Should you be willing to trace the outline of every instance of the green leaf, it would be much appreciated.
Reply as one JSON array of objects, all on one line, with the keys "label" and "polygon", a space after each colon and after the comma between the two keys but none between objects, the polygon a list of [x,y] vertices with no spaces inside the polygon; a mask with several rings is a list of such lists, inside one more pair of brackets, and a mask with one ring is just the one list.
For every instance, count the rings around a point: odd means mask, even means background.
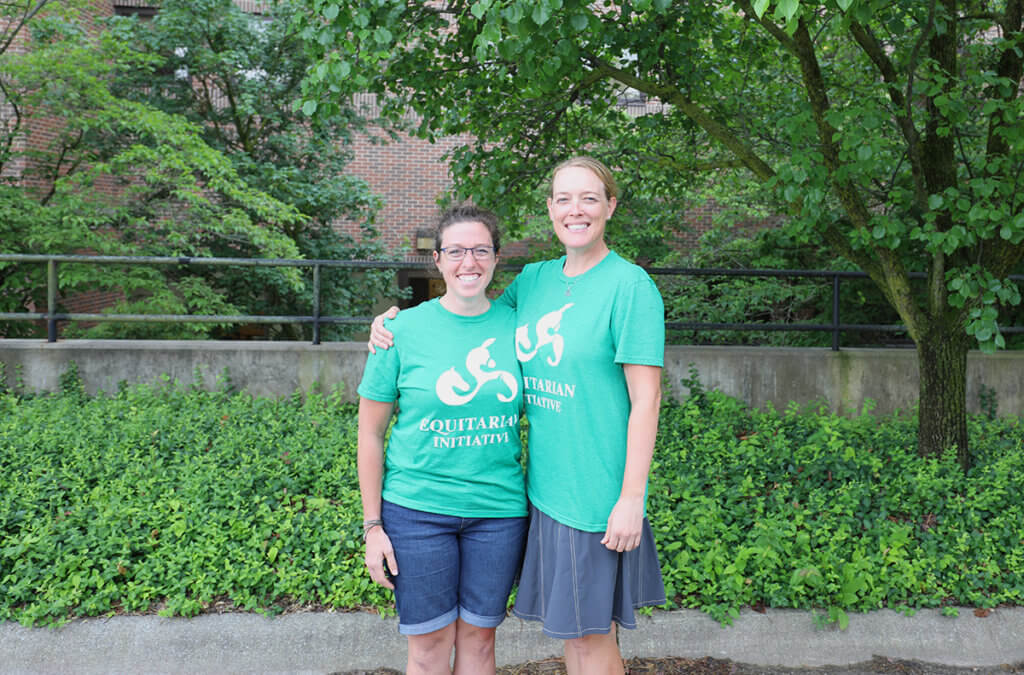
[{"label": "green leaf", "polygon": [[778,0],[778,4],[775,12],[776,17],[785,19],[787,23],[793,20],[799,10],[800,4],[800,0]]},{"label": "green leaf", "polygon": [[509,61],[513,60],[519,51],[519,44],[517,41],[510,39],[500,40],[497,42],[498,54],[504,59]]},{"label": "green leaf", "polygon": [[336,4],[331,4],[323,9],[323,15],[328,21],[332,21],[338,17],[340,10],[339,6]]},{"label": "green leaf", "polygon": [[515,25],[521,21],[524,15],[521,5],[518,3],[513,3],[502,10],[502,15],[510,24]]},{"label": "green leaf", "polygon": [[531,15],[534,22],[539,26],[546,24],[551,16],[551,12],[550,8],[545,0],[539,0],[539,2],[535,5]]},{"label": "green leaf", "polygon": [[753,4],[753,8],[755,13],[758,18],[762,18],[769,5],[770,0],[754,0]]},{"label": "green leaf", "polygon": [[308,116],[312,116],[316,111],[318,107],[317,101],[313,100],[305,100],[302,105],[302,110],[304,114]]},{"label": "green leaf", "polygon": [[332,76],[339,80],[343,80],[349,76],[351,72],[351,64],[347,61],[334,61],[331,65],[330,69]]},{"label": "green leaf", "polygon": [[499,26],[493,23],[487,23],[484,27],[480,34],[480,35],[487,44],[497,44],[501,42],[501,34]]},{"label": "green leaf", "polygon": [[491,0],[476,0],[471,7],[471,12],[478,20],[483,18],[486,14],[491,4]]}]

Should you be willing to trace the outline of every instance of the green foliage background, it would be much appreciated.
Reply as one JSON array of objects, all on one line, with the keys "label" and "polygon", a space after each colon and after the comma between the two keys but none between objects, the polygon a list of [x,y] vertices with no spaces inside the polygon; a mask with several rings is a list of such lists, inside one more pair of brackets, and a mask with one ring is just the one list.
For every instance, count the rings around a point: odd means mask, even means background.
[{"label": "green foliage background", "polygon": [[[88,398],[73,369],[62,379],[63,393],[45,396],[22,393],[13,372],[0,376],[0,615],[0,619],[32,624],[58,623],[74,617],[145,612],[191,616],[222,604],[272,614],[296,605],[393,611],[389,593],[371,583],[363,567],[356,465],[356,411],[335,393],[267,399],[233,391],[225,376],[213,392],[161,383]],[[717,392],[706,392],[692,372],[685,402],[664,405],[649,492],[649,515],[657,537],[670,608],[695,607],[726,623],[743,607],[818,608],[842,626],[850,610],[1016,606],[1024,602],[1024,431],[1018,418],[997,419],[994,401],[970,423],[975,464],[965,476],[952,455],[924,459],[916,453],[914,415],[839,417],[819,409],[756,412]]]},{"label": "green foliage background", "polygon": [[[1010,277],[1024,262],[1024,202],[1019,198],[1024,129],[1024,53],[1019,49],[1024,31],[1020,2],[965,3],[782,0],[699,2],[644,0],[598,3],[587,0],[449,0],[441,12],[429,3],[402,3],[391,0],[303,0],[296,21],[315,64],[306,75],[302,107],[311,116],[334,114],[342,92],[372,91],[385,101],[384,115],[398,118],[411,108],[422,117],[417,131],[425,137],[470,133],[474,141],[455,151],[457,190],[512,212],[541,206],[533,195],[547,171],[562,158],[582,152],[597,155],[624,177],[628,192],[675,210],[698,196],[729,191],[779,215],[793,240],[813,247],[825,242],[839,255],[867,273],[906,329],[920,356],[919,448],[936,457],[955,445],[966,471],[969,452],[965,396],[967,351],[974,346],[989,352],[1005,346],[1006,311],[1021,306],[1020,288]],[[632,119],[618,104],[639,98],[658,103],[654,110]],[[653,246],[640,216],[636,243]],[[670,235],[657,217],[649,234]],[[926,274],[923,293],[912,276]]]},{"label": "green foliage background", "polygon": [[[123,17],[97,18],[97,8],[85,0],[41,1],[42,10],[20,28],[25,49],[0,49],[0,84],[9,112],[0,125],[0,252],[13,253],[183,257],[347,259],[384,258],[372,225],[380,202],[363,181],[345,175],[350,135],[365,123],[349,106],[311,122],[291,106],[309,62],[289,25],[291,3],[270,2],[261,16],[244,12],[229,0],[166,0],[152,22]],[[311,311],[312,277],[290,267],[60,265],[58,311],[69,311],[63,300],[87,292],[107,293],[111,312],[147,314],[301,314]],[[357,272],[336,268],[321,277],[321,314],[367,315],[377,294],[393,286],[392,275],[374,270]],[[91,327],[73,326],[64,336],[100,338],[217,338],[232,334],[236,327],[209,323],[181,324],[102,323]],[[1,263],[0,268],[0,312],[20,312],[47,304],[44,264]],[[272,324],[267,338],[309,339],[312,329]],[[10,337],[38,334],[38,327],[21,320],[0,325],[0,333]],[[361,226],[361,237],[344,236],[331,227],[340,218]],[[0,6],[0,20],[36,3],[18,0]],[[332,324],[323,330],[327,339],[347,336],[350,328]]]}]

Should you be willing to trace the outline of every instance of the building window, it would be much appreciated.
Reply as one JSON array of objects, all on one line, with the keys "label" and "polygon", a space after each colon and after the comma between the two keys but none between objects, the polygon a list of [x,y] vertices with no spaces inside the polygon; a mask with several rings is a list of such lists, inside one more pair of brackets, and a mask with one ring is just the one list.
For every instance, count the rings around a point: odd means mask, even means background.
[{"label": "building window", "polygon": [[113,4],[114,15],[121,16],[137,17],[141,20],[150,20],[157,14],[158,8],[154,6],[141,3],[122,2]]}]

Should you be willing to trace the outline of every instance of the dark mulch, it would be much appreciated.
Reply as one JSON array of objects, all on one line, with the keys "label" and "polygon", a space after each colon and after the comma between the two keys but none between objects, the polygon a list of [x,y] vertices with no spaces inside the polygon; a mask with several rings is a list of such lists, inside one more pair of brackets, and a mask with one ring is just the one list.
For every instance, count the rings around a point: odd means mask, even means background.
[{"label": "dark mulch", "polygon": [[[786,668],[750,665],[712,658],[694,659],[669,657],[665,658],[633,658],[626,661],[626,675],[808,675],[820,673],[852,675],[889,674],[916,675],[959,675],[970,673],[991,675],[1009,673],[1024,673],[1024,663],[987,668],[963,668],[876,657],[868,662],[847,666],[831,666],[808,668]],[[497,675],[565,675],[564,662],[560,657],[497,668]],[[370,671],[348,671],[334,675],[401,675],[401,671],[384,668]]]}]

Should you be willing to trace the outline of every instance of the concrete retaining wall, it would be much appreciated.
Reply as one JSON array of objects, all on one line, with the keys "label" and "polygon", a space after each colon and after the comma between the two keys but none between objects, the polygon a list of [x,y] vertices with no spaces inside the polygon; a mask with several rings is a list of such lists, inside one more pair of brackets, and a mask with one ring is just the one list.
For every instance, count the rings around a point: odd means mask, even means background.
[{"label": "concrete retaining wall", "polygon": [[[73,360],[89,392],[116,391],[119,381],[156,383],[163,377],[189,386],[199,373],[207,389],[215,387],[219,376],[226,370],[235,385],[257,396],[289,395],[298,390],[306,392],[317,386],[325,392],[340,386],[347,400],[353,400],[366,358],[365,343],[330,343],[316,346],[300,342],[72,340],[53,343],[37,340],[0,340],[0,357],[8,388],[20,383],[30,391],[58,391],[60,376]],[[837,352],[821,348],[771,348],[671,346],[666,349],[666,379],[670,394],[679,398],[688,392],[680,381],[688,377],[692,362],[705,389],[717,389],[759,408],[770,404],[781,410],[792,402],[803,404],[823,401],[833,412],[860,412],[868,399],[874,402],[874,412],[884,414],[898,409],[909,410],[916,406],[918,391],[917,352],[907,349],[847,349]],[[1007,352],[988,355],[973,351],[969,356],[967,391],[969,410],[979,411],[979,394],[985,387],[994,390],[1000,415],[1024,415],[1024,352]]]}]

